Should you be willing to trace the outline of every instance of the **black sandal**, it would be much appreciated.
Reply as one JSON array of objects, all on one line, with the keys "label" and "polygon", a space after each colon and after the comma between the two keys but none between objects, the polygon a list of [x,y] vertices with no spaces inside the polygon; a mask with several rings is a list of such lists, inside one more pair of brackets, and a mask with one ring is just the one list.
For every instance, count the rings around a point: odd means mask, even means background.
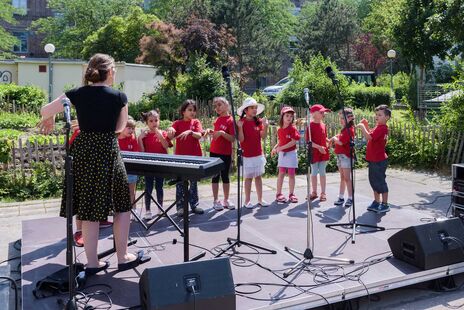
[{"label": "black sandal", "polygon": [[101,271],[103,271],[107,269],[110,265],[111,264],[107,261],[106,261],[104,266],[99,267],[89,268],[90,267],[85,268],[85,275],[88,276],[94,275]]},{"label": "black sandal", "polygon": [[135,260],[131,261],[126,263],[118,264],[118,270],[119,272],[134,268],[138,266],[151,260],[151,257],[149,256],[144,256],[144,252],[145,251],[141,250],[137,252],[137,256]]}]

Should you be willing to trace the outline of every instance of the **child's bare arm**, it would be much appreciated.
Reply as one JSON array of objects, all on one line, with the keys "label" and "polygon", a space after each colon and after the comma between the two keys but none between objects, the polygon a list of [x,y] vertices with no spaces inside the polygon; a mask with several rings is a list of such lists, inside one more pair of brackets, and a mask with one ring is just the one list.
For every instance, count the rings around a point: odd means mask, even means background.
[{"label": "child's bare arm", "polygon": [[366,139],[368,141],[372,139],[372,138],[369,132],[364,123],[359,123],[359,124],[355,126],[358,128],[360,128],[363,135]]}]

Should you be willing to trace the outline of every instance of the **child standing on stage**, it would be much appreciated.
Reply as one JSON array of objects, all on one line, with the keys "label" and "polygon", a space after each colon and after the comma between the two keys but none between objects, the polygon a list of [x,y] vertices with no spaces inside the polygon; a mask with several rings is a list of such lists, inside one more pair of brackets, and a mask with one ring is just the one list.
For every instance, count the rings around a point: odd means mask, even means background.
[{"label": "child standing on stage", "polygon": [[[386,181],[386,171],[388,164],[388,157],[385,149],[389,132],[387,124],[388,121],[391,117],[391,111],[387,105],[380,105],[375,108],[375,117],[376,125],[371,131],[367,120],[363,119],[357,126],[362,132],[367,141],[366,155],[366,159],[368,162],[368,171],[369,181],[374,193],[374,200],[371,205],[367,208],[370,211],[374,211],[380,213],[388,212],[390,209],[388,202],[388,187]],[[380,195],[382,196],[382,200],[380,200]]]},{"label": "child standing on stage", "polygon": [[[203,134],[202,124],[199,120],[195,118],[197,109],[196,101],[188,99],[180,106],[180,113],[181,119],[174,122],[172,126],[167,131],[169,139],[177,138],[176,139],[175,155],[185,155],[202,156],[202,152],[199,140]],[[189,202],[192,212],[196,214],[203,214],[204,210],[198,206],[199,202],[197,185],[197,181],[190,181],[189,194]],[[179,181],[176,185],[177,215],[183,217],[183,184]]]},{"label": "child standing on stage", "polygon": [[[343,205],[347,208],[351,207],[353,203],[353,192],[351,178],[351,166],[353,166],[350,142],[354,137],[355,132],[354,127],[354,116],[352,108],[346,108],[339,112],[339,118],[342,128],[339,134],[330,139],[330,145],[335,145],[335,153],[337,157],[337,164],[340,175],[339,197],[334,203],[334,205],[339,206]],[[344,199],[345,188],[347,189],[348,195],[346,203]],[[348,122],[345,121],[345,115]]]},{"label": "child standing on stage", "polygon": [[298,199],[294,194],[296,169],[298,166],[298,161],[296,147],[296,143],[299,141],[300,137],[298,130],[294,125],[294,121],[295,111],[290,107],[283,107],[280,113],[279,129],[278,130],[278,144],[275,145],[270,155],[278,154],[278,166],[279,170],[277,182],[277,188],[276,201],[279,203],[284,203],[287,201],[285,197],[282,193],[282,187],[285,175],[287,172],[289,179],[289,201],[292,203],[297,203]]},{"label": "child standing on stage", "polygon": [[[159,112],[152,110],[142,114],[142,118],[148,127],[148,130],[143,130],[139,136],[138,141],[142,152],[168,154],[168,148],[173,146],[166,131],[159,129],[160,121]],[[151,200],[153,189],[153,185],[155,185],[156,195],[158,204],[162,206],[163,205],[164,193],[163,187],[164,183],[164,178],[161,177],[145,176],[145,211],[144,220],[151,220],[153,217],[151,210]]]},{"label": "child standing on stage", "polygon": [[[120,150],[123,151],[139,152],[139,146],[136,139],[135,134],[135,128],[136,124],[133,118],[129,116],[126,125],[125,129],[118,135],[118,142]],[[134,206],[136,187],[138,176],[136,175],[131,175],[127,174],[129,186],[130,196],[132,205]]]},{"label": "child standing on stage", "polygon": [[330,112],[331,110],[326,108],[320,104],[314,104],[310,109],[311,116],[312,120],[310,122],[310,133],[306,127],[305,134],[307,142],[311,140],[312,144],[311,179],[312,192],[309,198],[311,200],[318,198],[317,191],[317,176],[319,173],[321,192],[319,199],[321,202],[326,201],[326,168],[329,157],[329,151],[327,145],[327,132],[325,124],[323,120],[326,112]]},{"label": "child standing on stage", "polygon": [[[212,139],[210,147],[210,157],[218,157],[222,159],[225,164],[224,169],[217,175],[212,178],[212,188],[214,200],[213,207],[217,212],[225,208],[231,210],[235,208],[235,206],[229,199],[230,184],[229,173],[232,156],[232,143],[235,139],[234,134],[234,124],[233,119],[229,112],[230,108],[229,102],[223,97],[215,97],[213,100],[213,104],[216,112],[219,116],[214,123],[214,130],[208,130],[208,134],[212,136]],[[219,183],[220,176],[223,184],[224,199],[221,203],[218,199]]]},{"label": "child standing on stage", "polygon": [[239,140],[243,151],[243,173],[245,180],[245,199],[244,206],[251,210],[254,206],[251,202],[251,187],[253,179],[255,179],[255,185],[258,198],[258,206],[265,207],[270,205],[262,199],[262,180],[261,175],[264,174],[266,160],[263,154],[261,140],[265,138],[267,134],[267,130],[269,125],[267,119],[260,119],[256,116],[264,111],[264,105],[258,103],[251,97],[244,100],[242,106],[238,108],[237,112],[241,119],[237,123]]}]

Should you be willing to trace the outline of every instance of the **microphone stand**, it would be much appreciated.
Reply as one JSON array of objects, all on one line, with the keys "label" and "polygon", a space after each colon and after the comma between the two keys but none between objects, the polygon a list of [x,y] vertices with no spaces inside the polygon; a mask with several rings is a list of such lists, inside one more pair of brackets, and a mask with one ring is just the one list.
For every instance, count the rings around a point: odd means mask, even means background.
[{"label": "microphone stand", "polygon": [[[241,227],[240,229],[241,221],[241,210],[242,206],[241,201],[241,168],[243,163],[242,158],[243,153],[239,142],[236,118],[232,92],[230,74],[227,66],[222,66],[222,74],[227,86],[228,94],[230,100],[230,104],[231,110],[234,126],[234,133],[237,152],[236,151],[237,167],[237,235],[236,239],[230,238],[226,238],[229,245],[227,248],[221,250],[215,257],[219,257],[234,247],[244,245],[265,251],[272,255],[278,253],[274,250],[270,249],[247,242],[241,240]],[[252,254],[260,254],[259,252]]]},{"label": "microphone stand", "polygon": [[[307,176],[306,180],[307,190],[307,233],[306,248],[303,253],[286,246],[285,245],[284,250],[294,257],[299,260],[296,264],[283,273],[283,277],[286,278],[298,270],[305,270],[311,263],[312,259],[335,261],[348,264],[353,264],[354,260],[350,259],[329,257],[317,256],[313,256],[314,244],[314,236],[311,235],[313,228],[311,206],[310,194],[311,178],[312,145],[310,122],[310,110],[311,106],[309,100],[309,92],[307,88],[304,89],[306,103],[308,108],[306,114],[306,126],[308,133],[308,141],[306,145]],[[296,255],[297,254],[302,256],[301,258]],[[313,244],[311,245],[311,239]]]},{"label": "microphone stand", "polygon": [[65,165],[66,198],[66,225],[67,239],[66,262],[68,266],[68,276],[69,298],[65,306],[65,310],[73,310],[77,309],[75,297],[75,267],[73,259],[73,214],[72,210],[73,180],[72,169],[73,159],[70,153],[70,145],[69,143],[71,126],[70,103],[69,99],[65,98],[62,101],[66,123],[65,128],[66,128],[65,145],[66,152]]},{"label": "microphone stand", "polygon": [[350,174],[352,190],[353,199],[352,210],[352,219],[350,222],[344,223],[326,224],[326,227],[330,228],[335,227],[348,227],[352,229],[351,236],[351,243],[354,244],[356,236],[356,227],[365,227],[380,231],[384,231],[386,228],[369,224],[364,224],[357,222],[356,214],[355,201],[354,171],[354,160],[355,156],[354,143],[354,136],[351,135],[348,125],[348,121],[347,116],[345,110],[344,101],[342,100],[339,85],[339,81],[335,78],[335,74],[330,67],[327,67],[326,70],[328,76],[332,81],[333,85],[335,85],[337,89],[337,98],[340,103],[345,123],[345,129],[348,134],[350,142]]}]

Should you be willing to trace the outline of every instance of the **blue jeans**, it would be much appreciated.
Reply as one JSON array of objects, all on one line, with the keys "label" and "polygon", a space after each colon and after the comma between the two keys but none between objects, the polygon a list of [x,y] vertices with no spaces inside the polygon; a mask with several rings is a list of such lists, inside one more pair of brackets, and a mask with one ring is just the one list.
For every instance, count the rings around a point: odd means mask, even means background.
[{"label": "blue jeans", "polygon": [[[192,210],[194,209],[198,206],[199,200],[198,194],[197,181],[190,181],[189,192],[189,201],[190,207]],[[176,196],[177,204],[176,206],[177,210],[182,209],[183,207],[183,182],[181,181],[176,184]]]},{"label": "blue jeans", "polygon": [[151,206],[151,197],[150,197],[153,191],[153,186],[155,182],[155,184],[157,201],[162,207],[163,203],[164,193],[163,186],[164,182],[164,178],[160,177],[157,177],[145,176],[145,191],[146,193],[144,199],[145,197],[145,208],[148,212],[149,211]]}]

